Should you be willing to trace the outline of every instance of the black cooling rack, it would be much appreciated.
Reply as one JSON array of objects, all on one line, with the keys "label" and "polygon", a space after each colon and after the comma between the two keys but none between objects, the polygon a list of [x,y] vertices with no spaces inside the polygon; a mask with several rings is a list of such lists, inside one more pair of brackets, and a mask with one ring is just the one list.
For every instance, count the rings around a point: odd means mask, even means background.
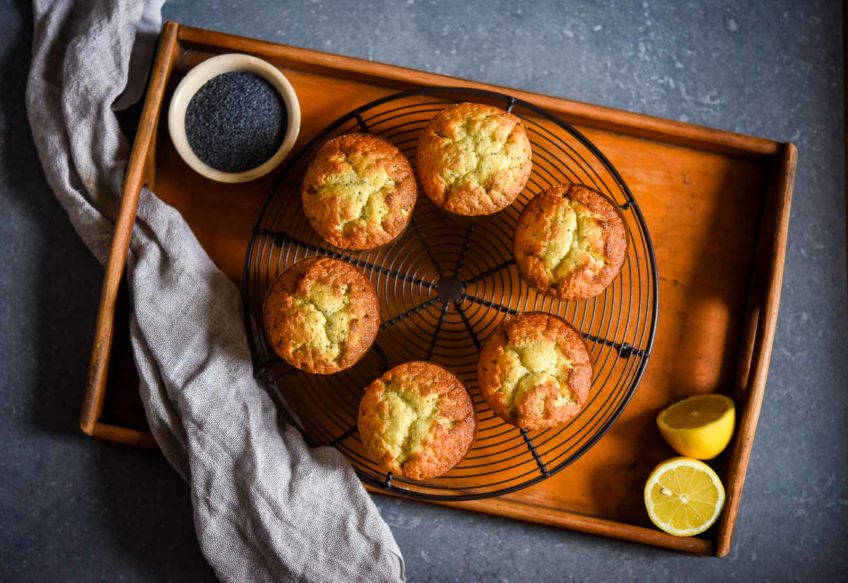
[{"label": "black cooling rack", "polygon": [[[571,125],[526,102],[495,92],[461,88],[435,88],[397,93],[355,109],[324,129],[281,169],[276,185],[261,210],[247,251],[244,278],[244,312],[256,377],[270,389],[286,419],[299,429],[309,444],[335,446],[347,457],[363,481],[410,497],[437,500],[468,500],[500,495],[537,483],[569,465],[600,439],[627,405],[645,370],[656,330],[658,303],[658,281],[654,249],[640,208],[618,172],[596,146]],[[399,147],[414,165],[418,133],[441,109],[466,100],[505,108],[522,119],[533,149],[533,172],[524,191],[512,206],[491,217],[470,219],[448,217],[421,192],[410,226],[401,238],[385,249],[354,254],[329,246],[312,230],[302,211],[299,190],[303,175],[316,150],[328,139],[349,132],[367,132],[382,136]],[[358,405],[364,387],[388,368],[410,360],[429,360],[448,367],[462,379],[472,395],[478,419],[478,435],[467,457],[446,475],[420,483],[387,474],[366,454],[356,428]],[[334,257],[357,266],[371,279],[380,300],[382,323],[374,348],[352,369],[328,376],[312,375],[295,370],[275,355],[262,330],[262,304],[266,290],[275,277],[295,261],[314,255]],[[504,423],[489,410],[477,387],[476,364],[480,345],[504,317],[527,311],[544,311],[562,316],[587,339],[594,364],[594,377],[588,403],[580,415],[563,427],[529,432]],[[622,209],[629,236],[628,255],[621,274],[601,296],[585,301],[562,301],[536,292],[518,277],[512,254],[512,236],[520,211],[535,194],[560,182],[581,182],[610,196]]]}]

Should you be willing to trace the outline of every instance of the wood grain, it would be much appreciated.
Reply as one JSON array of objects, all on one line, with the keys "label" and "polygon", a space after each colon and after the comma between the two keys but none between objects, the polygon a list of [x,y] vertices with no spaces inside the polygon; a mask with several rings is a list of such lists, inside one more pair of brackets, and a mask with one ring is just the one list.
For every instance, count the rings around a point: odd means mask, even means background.
[{"label": "wood grain", "polygon": [[125,444],[149,448],[158,448],[156,442],[149,431],[126,428],[113,425],[108,423],[98,422],[95,425],[91,435],[96,438],[123,443]]},{"label": "wood grain", "polygon": [[775,331],[778,318],[788,232],[790,210],[798,152],[793,144],[785,144],[779,162],[775,164],[775,173],[769,196],[766,201],[765,220],[761,222],[758,246],[760,259],[751,292],[755,297],[762,297],[761,305],[756,306],[751,316],[756,315],[757,323],[757,334],[750,340],[751,350],[750,379],[747,384],[740,417],[730,455],[731,462],[724,482],[726,493],[725,508],[718,526],[716,549],[717,556],[726,556],[731,550],[733,528],[741,501],[741,497],[765,390]]},{"label": "wood grain", "polygon": [[779,144],[769,140],[662,119],[519,90],[471,81],[363,60],[189,27],[181,27],[180,41],[204,46],[216,52],[236,51],[253,54],[264,58],[277,60],[280,66],[314,73],[323,76],[338,76],[369,85],[373,84],[401,89],[423,86],[441,86],[446,85],[483,88],[503,91],[561,115],[566,120],[583,126],[604,129],[625,130],[632,135],[729,153],[748,155],[775,155]]},{"label": "wood grain", "polygon": [[[455,507],[530,521],[692,553],[725,555],[729,550],[765,386],[779,302],[796,154],[794,146],[535,94],[176,25],[170,22],[165,28],[122,200],[120,226],[107,273],[83,421],[87,434],[140,445],[145,439],[118,405],[102,408],[110,346],[115,319],[114,308],[141,181],[140,168],[158,196],[181,212],[212,259],[235,282],[240,285],[249,235],[259,209],[274,183],[275,175],[242,185],[215,184],[191,172],[175,152],[165,129],[155,132],[169,96],[186,70],[214,54],[237,51],[259,55],[283,69],[300,97],[303,118],[298,148],[334,119],[357,106],[401,89],[420,86],[460,85],[504,91],[541,106],[578,126],[614,163],[639,201],[655,244],[660,280],[660,313],[657,334],[647,372],[627,409],[603,439],[572,465],[544,482],[501,498],[448,504]],[[655,465],[674,454],[656,430],[655,417],[659,409],[684,396],[716,391],[729,393],[736,399],[740,431],[730,450],[713,463],[727,486],[729,503],[719,525],[700,537],[682,539],[657,531],[648,521],[642,499],[643,483]],[[109,385],[110,401],[137,399],[137,386]],[[118,338],[113,354],[128,350],[128,339]]]},{"label": "wood grain", "polygon": [[[581,514],[546,505],[529,503],[514,495],[508,495],[504,497],[470,501],[444,503],[440,505],[531,522],[622,540],[641,543],[687,553],[706,555],[712,553],[713,545],[711,541],[696,537],[676,537],[655,529],[627,524],[596,516]],[[368,491],[379,494],[394,496],[391,492],[370,486],[365,486]]]},{"label": "wood grain", "polygon": [[146,175],[150,175],[151,146],[154,142],[165,89],[178,49],[177,41],[178,25],[170,24],[164,28],[155,60],[145,103],[123,186],[119,211],[106,268],[97,319],[88,380],[81,415],[80,427],[86,434],[93,435],[102,410],[113,338],[117,297],[125,267],[137,209],[138,200]]}]

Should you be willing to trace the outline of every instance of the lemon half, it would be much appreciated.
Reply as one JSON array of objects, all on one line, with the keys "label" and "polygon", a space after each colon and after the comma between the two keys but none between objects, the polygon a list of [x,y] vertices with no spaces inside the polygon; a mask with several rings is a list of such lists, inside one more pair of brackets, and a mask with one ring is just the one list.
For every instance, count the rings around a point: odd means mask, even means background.
[{"label": "lemon half", "polygon": [[731,440],[735,424],[735,409],[733,400],[726,396],[717,394],[707,394],[687,398],[674,404],[660,412],[657,418],[657,424],[662,435],[675,451],[681,455],[703,460],[712,459],[722,452]]},{"label": "lemon half", "polygon": [[711,468],[701,461],[683,457],[678,457],[667,460],[656,467],[645,484],[644,498],[649,517],[656,526],[667,533],[677,536],[693,536],[705,531],[716,522],[724,506],[725,496],[724,488],[719,478]]}]

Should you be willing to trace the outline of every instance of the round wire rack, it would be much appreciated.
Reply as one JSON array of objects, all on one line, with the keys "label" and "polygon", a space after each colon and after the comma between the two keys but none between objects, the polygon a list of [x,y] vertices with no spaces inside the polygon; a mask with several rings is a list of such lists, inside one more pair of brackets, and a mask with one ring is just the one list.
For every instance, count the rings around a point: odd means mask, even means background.
[{"label": "round wire rack", "polygon": [[[410,497],[434,500],[471,500],[505,494],[538,483],[569,465],[594,445],[616,420],[632,396],[644,372],[655,335],[658,308],[656,259],[648,230],[638,204],[617,171],[596,146],[570,124],[529,103],[499,93],[465,88],[435,88],[397,93],[359,107],[326,127],[281,169],[276,186],[263,205],[249,244],[244,271],[244,311],[256,377],[269,388],[284,416],[312,446],[333,445],[346,456],[364,482]],[[516,203],[496,215],[472,220],[448,216],[420,193],[409,229],[388,248],[353,254],[328,245],[313,231],[303,213],[299,191],[303,175],[315,152],[327,139],[353,131],[379,135],[396,145],[414,165],[418,134],[428,121],[444,108],[466,100],[504,108],[522,119],[533,149],[533,172]],[[477,438],[464,460],[447,474],[422,483],[385,473],[364,449],[356,427],[359,401],[364,388],[390,367],[411,360],[433,361],[450,369],[462,379],[472,396],[478,420]],[[354,264],[371,279],[380,301],[382,322],[375,345],[354,368],[332,375],[313,375],[296,370],[275,355],[261,326],[263,298],[270,283],[293,262],[314,255],[333,257]],[[480,346],[504,317],[528,311],[545,311],[566,318],[588,342],[595,369],[589,401],[578,416],[564,426],[536,431],[521,430],[502,421],[490,410],[477,387],[476,366]],[[512,254],[512,234],[522,208],[540,191],[561,182],[580,182],[606,194],[621,207],[629,235],[628,255],[618,279],[601,295],[585,301],[563,301],[536,292],[519,278]]]}]

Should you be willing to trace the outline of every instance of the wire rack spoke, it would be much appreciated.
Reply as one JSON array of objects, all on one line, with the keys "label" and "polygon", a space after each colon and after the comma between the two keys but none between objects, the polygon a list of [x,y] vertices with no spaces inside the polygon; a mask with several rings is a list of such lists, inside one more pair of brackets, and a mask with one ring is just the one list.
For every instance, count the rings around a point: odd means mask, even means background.
[{"label": "wire rack spoke", "polygon": [[460,302],[454,302],[454,307],[459,315],[475,346],[479,350],[482,346],[482,345],[477,334]]},{"label": "wire rack spoke", "polygon": [[357,425],[353,425],[333,440],[329,445],[334,446],[339,444],[355,434],[358,430]]},{"label": "wire rack spoke", "polygon": [[[308,444],[331,444],[347,457],[362,481],[407,497],[437,500],[469,500],[505,494],[532,485],[560,471],[590,449],[618,417],[636,390],[650,355],[656,329],[658,280],[654,251],[641,209],[620,175],[600,150],[572,125],[524,101],[504,94],[466,88],[427,88],[387,96],[353,110],[325,128],[285,162],[259,216],[248,249],[243,280],[244,317],[257,378],[264,380],[282,416],[301,432]],[[522,120],[533,151],[533,168],[526,187],[513,205],[493,216],[467,221],[448,216],[424,199],[415,208],[409,233],[382,249],[359,254],[338,249],[319,240],[300,209],[300,183],[317,150],[329,139],[350,132],[364,132],[390,140],[408,157],[413,157],[419,134],[431,118],[446,107],[461,102],[479,102],[505,109]],[[478,436],[463,462],[445,475],[422,483],[388,473],[365,450],[355,424],[362,390],[392,366],[412,360],[436,360],[460,376],[468,387],[478,420]],[[301,259],[315,254],[345,261],[367,272],[387,316],[368,355],[350,369],[332,376],[301,373],[277,358],[263,330],[262,300],[275,275]],[[582,413],[564,425],[530,433],[503,422],[487,405],[476,380],[477,361],[486,337],[500,322],[503,314],[516,315],[530,310],[561,314],[592,344],[593,384]],[[587,302],[569,302],[533,292],[516,273],[512,248],[515,225],[522,210],[535,193],[562,182],[581,182],[609,196],[621,210],[631,243],[622,275],[599,297]]]},{"label": "wire rack spoke", "polygon": [[360,130],[364,133],[370,133],[370,129],[368,125],[360,113],[357,112],[355,115]]},{"label": "wire rack spoke", "polygon": [[380,329],[384,330],[421,311],[440,301],[439,297],[433,297],[409,309],[402,313],[395,316],[381,324]]},{"label": "wire rack spoke", "polygon": [[428,348],[426,360],[431,360],[433,356],[437,343],[445,321],[446,320],[449,304],[445,302],[442,307],[441,313]]},{"label": "wire rack spoke", "polygon": [[589,341],[611,347],[615,349],[620,357],[624,358],[628,358],[632,356],[646,357],[647,353],[644,351],[635,347],[628,343],[621,343],[599,337],[595,335],[583,332],[579,332],[581,336]]},{"label": "wire rack spoke", "polygon": [[[458,275],[464,266],[469,244],[474,230],[474,223],[469,223],[464,235],[458,259],[454,269],[454,274]],[[467,286],[467,283],[463,284]]]},{"label": "wire rack spoke", "polygon": [[510,267],[516,263],[514,259],[510,258],[472,277],[464,282],[466,286],[474,284],[479,282],[486,278],[491,276],[498,272]]},{"label": "wire rack spoke", "polygon": [[358,258],[341,253],[304,241],[292,236],[286,232],[280,230],[258,229],[256,233],[274,238],[275,245],[280,246],[289,243],[315,253],[321,255],[344,261],[358,267],[370,270],[430,289],[436,288],[437,283],[413,276]]},{"label": "wire rack spoke", "polygon": [[485,299],[466,293],[464,293],[460,301],[466,300],[511,315],[516,315],[520,313],[519,311]]},{"label": "wire rack spoke", "polygon": [[391,361],[387,354],[380,344],[379,341],[375,341],[373,345],[372,344],[372,349],[377,356],[381,363],[383,372],[391,368]]},{"label": "wire rack spoke", "polygon": [[520,429],[520,432],[528,450],[534,459],[540,471],[544,477],[549,477],[550,473],[538,452],[526,429]]},{"label": "wire rack spoke", "polygon": [[[270,385],[271,384],[275,384],[279,382],[295,375],[301,371],[293,367],[286,365],[286,369],[282,371],[277,373],[270,378],[266,379],[260,379],[262,383]],[[268,372],[268,368],[263,369],[263,372]]]},{"label": "wire rack spoke", "polygon": [[425,251],[437,273],[440,277],[445,275],[440,262],[436,254],[427,239],[422,233],[417,222],[413,219],[411,222],[415,235],[421,243]]}]

